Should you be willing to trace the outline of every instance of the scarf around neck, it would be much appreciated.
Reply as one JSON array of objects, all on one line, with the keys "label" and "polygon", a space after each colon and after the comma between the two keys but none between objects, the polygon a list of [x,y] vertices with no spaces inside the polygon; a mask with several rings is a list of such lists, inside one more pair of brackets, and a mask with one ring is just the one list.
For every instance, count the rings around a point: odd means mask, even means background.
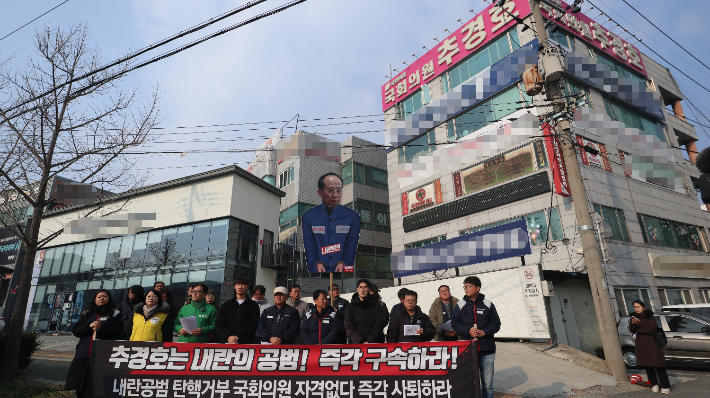
[{"label": "scarf around neck", "polygon": [[147,318],[151,316],[157,311],[158,307],[158,305],[157,304],[151,307],[148,307],[148,305],[146,303],[143,307],[143,312],[145,317]]}]

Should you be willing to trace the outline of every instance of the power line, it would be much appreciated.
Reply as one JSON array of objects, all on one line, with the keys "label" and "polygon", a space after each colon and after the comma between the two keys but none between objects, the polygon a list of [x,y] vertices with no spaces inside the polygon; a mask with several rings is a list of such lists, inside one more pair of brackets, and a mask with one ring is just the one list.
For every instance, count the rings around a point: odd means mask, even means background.
[{"label": "power line", "polygon": [[61,3],[53,8],[42,14],[36,18],[17,29],[16,30],[1,38],[0,37],[0,41],[1,41],[15,33],[25,27],[29,25],[33,22],[37,20],[47,14],[64,4],[70,0],[66,0]]},{"label": "power line", "polygon": [[665,36],[701,64],[710,70],[710,68],[687,50],[657,26],[652,22],[645,16],[625,0],[621,0],[631,8],[648,22]]}]

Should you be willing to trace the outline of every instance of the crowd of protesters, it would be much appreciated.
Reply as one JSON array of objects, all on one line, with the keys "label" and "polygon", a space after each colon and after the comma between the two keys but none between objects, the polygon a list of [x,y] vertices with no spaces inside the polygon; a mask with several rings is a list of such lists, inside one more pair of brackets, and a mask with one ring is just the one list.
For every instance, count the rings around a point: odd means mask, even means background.
[{"label": "crowd of protesters", "polygon": [[[235,297],[220,304],[215,292],[202,282],[189,285],[187,301],[180,307],[175,305],[171,291],[162,282],[158,282],[147,292],[139,285],[129,287],[125,300],[116,305],[107,289],[98,292],[72,329],[72,333],[80,339],[67,377],[66,390],[77,390],[77,397],[83,397],[91,345],[93,339],[173,342],[173,332],[177,333],[179,343],[268,344],[276,345],[293,344],[336,344],[405,343],[435,341],[477,340],[483,397],[493,397],[492,383],[495,354],[494,334],[500,330],[500,320],[494,305],[480,293],[481,283],[479,277],[467,277],[464,281],[464,296],[462,300],[453,297],[449,286],[443,285],[438,288],[439,297],[430,305],[428,315],[418,306],[418,293],[404,287],[398,291],[399,302],[389,312],[380,297],[376,286],[366,279],[359,280],[350,302],[341,296],[338,284],[333,284],[330,291],[316,290],[313,294],[313,306],[301,300],[301,287],[295,284],[288,289],[276,286],[273,293],[273,305],[266,297],[266,287],[258,285],[251,289],[248,277],[239,277],[234,280]],[[184,328],[181,318],[195,317],[196,328],[189,331]],[[384,329],[389,325],[386,335]]]}]

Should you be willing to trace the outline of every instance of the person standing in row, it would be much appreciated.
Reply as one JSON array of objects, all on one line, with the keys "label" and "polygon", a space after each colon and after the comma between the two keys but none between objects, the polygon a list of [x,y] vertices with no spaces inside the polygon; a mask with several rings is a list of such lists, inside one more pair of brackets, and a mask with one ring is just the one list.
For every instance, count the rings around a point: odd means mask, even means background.
[{"label": "person standing in row", "polygon": [[178,315],[180,308],[174,305],[174,302],[172,294],[169,288],[165,287],[160,291],[161,295],[162,302],[168,304],[170,309],[169,313],[164,322],[162,328],[163,342],[173,342],[174,325]]},{"label": "person standing in row", "polygon": [[[217,310],[206,302],[206,294],[209,288],[203,283],[194,284],[192,291],[191,303],[182,307],[175,322],[174,330],[180,335],[178,342],[197,343],[209,343],[209,334],[214,333]],[[198,328],[189,333],[181,326],[181,318],[191,317],[195,316]]]},{"label": "person standing in row", "polygon": [[338,335],[336,340],[336,344],[347,344],[347,334],[345,328],[344,322],[346,309],[349,301],[344,298],[340,296],[340,292],[339,285],[333,283],[330,293],[331,298],[333,303],[333,307],[336,312],[338,325]]},{"label": "person standing in row", "polygon": [[169,315],[170,309],[169,304],[163,302],[159,291],[152,289],[145,295],[145,302],[137,305],[134,311],[132,333],[130,339],[132,341],[152,341],[163,342],[163,325]]},{"label": "person standing in row", "polygon": [[133,316],[136,306],[143,302],[145,298],[144,289],[139,285],[134,285],[129,288],[126,297],[126,299],[119,304],[117,309],[121,312],[121,316],[124,327],[123,331],[117,339],[120,340],[129,340],[132,334]]},{"label": "person standing in row", "polygon": [[452,318],[452,326],[463,339],[477,339],[477,344],[482,393],[482,398],[494,398],[493,386],[494,364],[496,348],[494,336],[500,329],[501,323],[494,304],[482,294],[480,294],[481,282],[478,277],[472,276],[464,279],[464,289],[466,296],[454,308]]},{"label": "person standing in row", "polygon": [[72,329],[72,334],[80,339],[76,347],[75,356],[70,365],[64,390],[74,390],[78,398],[84,397],[85,393],[86,382],[89,376],[89,361],[91,345],[94,338],[101,340],[113,340],[123,333],[124,326],[119,310],[117,310],[108,290],[102,289],[95,296],[89,305],[87,310],[82,313]]},{"label": "person standing in row", "polygon": [[219,311],[220,306],[216,293],[214,289],[208,289],[207,296],[206,294],[206,299],[207,303],[213,306]]},{"label": "person standing in row", "polygon": [[259,306],[255,301],[248,297],[247,292],[250,285],[248,278],[242,276],[234,280],[235,297],[223,303],[218,313],[216,323],[216,328],[220,338],[218,342],[232,344],[254,344],[255,342],[259,319]]},{"label": "person standing in row", "polygon": [[196,285],[194,282],[193,284],[189,285],[188,290],[187,298],[186,299],[184,305],[189,305],[191,302],[192,298],[192,294],[193,290]]},{"label": "person standing in row", "polygon": [[338,339],[339,332],[338,327],[337,315],[334,309],[328,303],[327,292],[324,290],[316,290],[313,295],[315,307],[307,312],[302,320],[301,327],[301,338],[304,344],[312,345],[325,344],[336,344]]},{"label": "person standing in row", "polygon": [[305,301],[301,300],[301,289],[300,285],[294,284],[289,290],[289,298],[286,302],[286,304],[297,309],[299,315],[299,319],[302,319],[304,314],[309,310],[308,304]]},{"label": "person standing in row", "polygon": [[391,310],[390,313],[390,318],[392,318],[396,313],[405,311],[404,310],[405,305],[404,307],[405,294],[410,290],[406,288],[401,288],[398,292],[398,298],[400,301],[400,303],[394,305]]},{"label": "person standing in row", "polygon": [[[436,335],[436,330],[428,316],[423,313],[417,304],[418,294],[410,289],[405,292],[404,310],[395,312],[393,316],[391,317],[387,335],[387,343],[393,343],[426,342],[431,340]],[[406,335],[405,330],[405,326],[411,326],[413,325],[420,326],[415,335]]]},{"label": "person standing in row", "polygon": [[260,317],[264,310],[265,309],[273,305],[268,302],[268,298],[265,297],[266,291],[265,287],[262,285],[255,285],[253,294],[252,298],[259,306],[259,315]]},{"label": "person standing in row", "polygon": [[458,304],[459,300],[451,295],[450,289],[448,285],[443,285],[438,288],[439,297],[432,304],[429,311],[429,317],[436,329],[436,335],[433,341],[455,341],[459,339],[458,333],[454,330],[448,331],[442,330],[441,325],[450,321],[453,313],[453,308]]},{"label": "person standing in row", "polygon": [[164,283],[160,281],[158,281],[154,283],[154,285],[153,289],[158,291],[161,292],[166,287]]},{"label": "person standing in row", "polygon": [[658,392],[660,387],[660,392],[664,394],[670,394],[670,383],[666,369],[667,365],[663,351],[658,345],[655,337],[655,333],[658,327],[652,310],[645,310],[645,304],[641,301],[636,299],[633,303],[635,313],[630,315],[629,332],[636,334],[635,347],[636,358],[637,364],[646,370],[648,379],[652,387],[652,392]]},{"label": "person standing in row", "polygon": [[365,279],[360,279],[357,284],[357,293],[354,294],[350,303],[348,304],[345,315],[345,327],[350,341],[355,344],[380,343],[385,343],[384,329],[387,325],[389,321],[387,310],[379,302],[376,295],[371,293],[372,286],[369,280]]},{"label": "person standing in row", "polygon": [[274,299],[275,305],[264,310],[259,320],[259,332],[262,342],[266,342],[273,345],[290,344],[294,344],[296,337],[299,333],[300,321],[297,310],[293,307],[286,305],[286,301],[287,291],[285,287],[276,287],[274,290]]}]

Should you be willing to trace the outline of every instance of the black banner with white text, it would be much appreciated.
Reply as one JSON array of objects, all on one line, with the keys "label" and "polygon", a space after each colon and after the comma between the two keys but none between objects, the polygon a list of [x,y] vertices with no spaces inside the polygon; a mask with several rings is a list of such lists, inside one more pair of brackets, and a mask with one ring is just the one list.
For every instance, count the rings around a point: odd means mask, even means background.
[{"label": "black banner with white text", "polygon": [[242,345],[107,341],[97,340],[92,343],[90,384],[86,396],[101,397],[251,398],[451,398],[480,397],[480,385],[477,352],[470,341],[419,343],[309,346],[303,345]]}]

